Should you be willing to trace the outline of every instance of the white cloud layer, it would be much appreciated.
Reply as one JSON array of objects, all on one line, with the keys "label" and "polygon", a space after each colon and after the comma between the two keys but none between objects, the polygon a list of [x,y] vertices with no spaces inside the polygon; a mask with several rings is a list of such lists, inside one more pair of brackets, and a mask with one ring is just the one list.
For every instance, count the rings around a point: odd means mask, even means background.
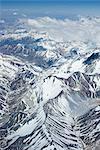
[{"label": "white cloud layer", "polygon": [[78,20],[71,20],[67,19],[63,20],[55,19],[56,18],[42,17],[44,18],[30,19],[23,19],[22,18],[21,23],[25,23],[23,24],[30,29],[30,28],[37,31],[47,32],[51,38],[56,40],[59,41],[77,41],[81,41],[85,42],[89,41],[97,43],[100,43],[100,18],[82,18]]}]

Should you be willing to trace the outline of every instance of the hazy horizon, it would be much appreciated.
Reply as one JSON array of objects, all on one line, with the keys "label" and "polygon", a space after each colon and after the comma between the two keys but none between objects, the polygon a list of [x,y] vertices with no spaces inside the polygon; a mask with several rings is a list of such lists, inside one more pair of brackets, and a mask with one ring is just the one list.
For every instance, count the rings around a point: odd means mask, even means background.
[{"label": "hazy horizon", "polygon": [[5,1],[1,1],[1,13],[2,11],[1,18],[4,15],[3,10],[7,9],[14,10],[14,9],[18,11],[20,14],[25,13],[25,15],[36,17],[41,17],[46,16],[60,18],[65,18],[69,16],[75,16],[79,15],[86,16],[100,16],[100,11],[99,6],[100,1],[99,0],[95,1],[87,0],[89,1],[83,0],[75,0],[77,1],[70,0],[67,1],[63,0],[61,3],[61,0],[50,1],[50,0],[45,1],[45,0],[42,1],[38,0],[39,1],[31,0],[33,1],[21,0],[22,1],[17,0],[13,1],[14,0],[3,0]]}]

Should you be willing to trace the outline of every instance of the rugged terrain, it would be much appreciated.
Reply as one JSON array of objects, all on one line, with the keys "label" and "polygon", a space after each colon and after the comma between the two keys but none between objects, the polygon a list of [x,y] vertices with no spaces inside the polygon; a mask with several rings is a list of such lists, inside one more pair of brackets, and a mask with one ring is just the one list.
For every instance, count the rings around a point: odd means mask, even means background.
[{"label": "rugged terrain", "polygon": [[[74,40],[70,41],[67,40],[63,41],[59,41],[53,38],[46,32],[37,32],[33,30],[30,26],[26,27],[26,22],[25,19],[23,25],[21,20],[14,30],[13,28],[1,33],[0,42],[0,149],[3,150],[100,150],[100,48],[98,43],[91,41]],[[95,24],[100,23],[99,19],[90,20],[89,18],[85,20],[80,20],[81,24],[86,27],[86,20],[91,26]],[[31,26],[35,23],[32,22]],[[43,18],[42,21],[38,20],[43,23]],[[61,23],[60,21],[57,23]]]}]

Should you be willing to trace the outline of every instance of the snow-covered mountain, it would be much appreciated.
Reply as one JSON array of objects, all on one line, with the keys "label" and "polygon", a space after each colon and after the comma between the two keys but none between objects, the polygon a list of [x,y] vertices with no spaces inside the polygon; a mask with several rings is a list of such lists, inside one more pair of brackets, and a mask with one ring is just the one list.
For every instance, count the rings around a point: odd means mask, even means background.
[{"label": "snow-covered mountain", "polygon": [[[18,25],[11,31],[7,30],[0,38],[0,149],[3,150],[85,150],[100,150],[100,49],[98,40],[97,42],[93,41],[93,36],[97,32],[92,32],[92,40],[88,39],[83,40],[79,39],[82,29],[89,34],[94,27],[94,31],[99,31],[98,23],[100,23],[100,19],[81,18],[79,21],[72,22],[67,20],[63,21],[49,18],[44,18],[36,20],[20,20]],[[59,24],[67,29],[71,24],[73,27],[73,32],[78,24],[77,30],[80,26],[80,33],[76,40],[67,40],[61,41],[51,36],[51,34],[47,31],[50,27],[44,33],[43,27],[50,23],[51,23],[53,28],[53,33],[55,26],[59,26]],[[40,31],[38,32],[32,29],[36,24]],[[90,24],[90,31],[86,31],[86,27]],[[69,34],[66,33],[63,38]],[[57,34],[58,35],[59,28],[58,27]],[[71,29],[70,27],[71,37],[72,35]],[[28,22],[29,26],[26,26]]]}]

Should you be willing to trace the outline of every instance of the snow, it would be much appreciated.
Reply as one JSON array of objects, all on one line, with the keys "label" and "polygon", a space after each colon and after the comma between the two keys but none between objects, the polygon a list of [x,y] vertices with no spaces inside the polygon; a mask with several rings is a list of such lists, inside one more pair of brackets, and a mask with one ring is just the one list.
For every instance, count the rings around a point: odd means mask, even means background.
[{"label": "snow", "polygon": [[95,111],[100,111],[100,106],[97,106],[95,109]]},{"label": "snow", "polygon": [[62,84],[62,82],[55,78],[56,77],[52,77],[44,80],[46,81],[43,83],[43,99],[45,103],[47,100],[55,98],[62,90],[62,86],[61,88]]},{"label": "snow", "polygon": [[[31,37],[36,39],[43,38],[39,41],[38,45],[46,48],[46,52],[37,52],[36,54],[46,60],[52,59],[55,63],[51,66],[45,69],[40,67],[33,62],[33,63],[26,61],[19,58],[18,59],[13,56],[9,56],[1,54],[0,57],[0,76],[1,86],[6,88],[8,90],[7,94],[6,99],[5,106],[2,111],[0,111],[3,115],[1,117],[6,114],[5,110],[10,112],[8,113],[13,113],[16,108],[17,102],[15,102],[19,100],[24,103],[26,108],[22,110],[18,106],[18,110],[23,112],[28,116],[20,122],[20,116],[18,116],[19,122],[15,121],[16,126],[18,122],[19,127],[16,131],[8,127],[9,132],[5,138],[4,136],[4,140],[9,140],[8,145],[12,144],[20,137],[24,137],[24,142],[30,141],[31,145],[23,145],[24,148],[31,150],[40,148],[44,145],[48,145],[47,150],[55,147],[60,150],[65,148],[63,144],[79,144],[77,140],[75,141],[73,140],[78,138],[70,135],[72,134],[77,135],[82,129],[80,122],[79,124],[81,127],[76,131],[72,126],[77,125],[77,116],[83,116],[87,111],[88,113],[92,106],[96,112],[100,111],[100,107],[98,103],[91,95],[88,99],[88,96],[83,95],[85,91],[83,87],[86,85],[86,88],[88,88],[89,92],[94,93],[100,89],[100,79],[99,75],[100,71],[100,63],[99,59],[92,63],[92,65],[85,64],[84,62],[91,54],[95,52],[99,52],[100,50],[96,50],[100,44],[100,20],[90,20],[83,18],[80,20],[74,21],[66,19],[67,20],[61,20],[45,17],[46,18],[30,19],[20,19],[20,23],[24,23],[22,30],[17,30],[13,33],[9,33],[1,37],[0,39],[8,39],[6,38],[20,39],[24,37]],[[21,88],[15,91],[11,91],[9,82],[12,83],[17,75],[21,72],[22,73],[24,69],[33,73],[34,75],[33,79],[25,78],[26,83],[25,85],[27,89],[26,93],[20,96],[20,92]],[[15,97],[13,106],[11,106],[11,110],[9,110],[10,105],[9,102],[6,108],[6,103],[13,99],[17,94],[19,94],[17,98]],[[87,124],[83,123],[84,129],[90,126],[86,117]],[[79,78],[74,78],[75,72],[79,72],[80,74]],[[63,148],[60,147],[59,144],[49,145],[52,141],[55,143],[60,143]],[[77,52],[75,55],[70,51],[74,48]],[[23,67],[18,66],[13,63],[20,63]],[[19,43],[17,46],[21,47],[24,45]],[[96,82],[96,87],[91,85],[91,83],[95,84]],[[98,123],[97,130],[99,130],[100,126]],[[35,134],[29,135],[35,130]],[[69,84],[75,85],[70,88]],[[34,85],[31,85],[32,81],[34,81]],[[7,97],[10,93],[12,97]],[[72,149],[82,149],[77,147]],[[8,78],[4,80],[3,76]],[[25,30],[29,27],[29,31]],[[77,80],[74,83],[73,79]],[[92,133],[95,133],[95,128]],[[33,31],[37,31],[38,29],[39,33]],[[96,122],[100,119],[96,120],[96,116],[95,119]],[[61,138],[60,134],[63,136]],[[15,109],[12,108],[15,106]],[[25,137],[27,135],[28,138]],[[89,83],[86,82],[89,81]]]},{"label": "snow", "polygon": [[94,68],[94,73],[100,73],[100,60],[97,60],[96,63],[95,70]]},{"label": "snow", "polygon": [[71,72],[78,72],[76,71],[84,72],[84,70],[83,59],[81,59],[79,60],[73,61],[70,69]]},{"label": "snow", "polygon": [[36,125],[40,126],[41,124],[38,123],[38,121],[41,121],[42,123],[43,125],[43,123],[45,119],[45,115],[42,107],[40,107],[39,112],[38,110],[37,117],[33,119],[32,119],[24,124],[25,125],[21,124],[20,123],[20,128],[18,130],[7,137],[8,139],[12,139],[14,137],[21,137],[31,134],[33,130],[38,126]]}]

